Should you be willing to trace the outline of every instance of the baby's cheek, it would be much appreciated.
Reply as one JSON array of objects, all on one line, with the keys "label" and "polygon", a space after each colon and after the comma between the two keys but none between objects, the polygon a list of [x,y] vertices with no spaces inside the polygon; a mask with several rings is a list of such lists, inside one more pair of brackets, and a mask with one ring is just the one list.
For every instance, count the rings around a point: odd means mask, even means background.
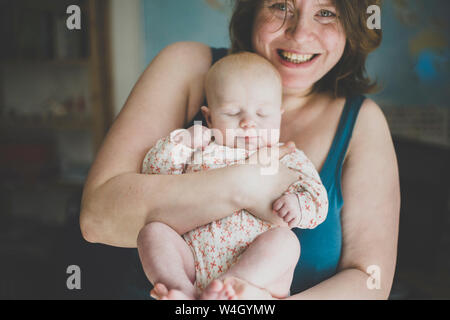
[{"label": "baby's cheek", "polygon": [[210,132],[212,137],[214,137],[214,142],[218,144],[219,145],[225,145],[225,133],[222,132],[222,130],[216,128],[212,128]]},{"label": "baby's cheek", "polygon": [[277,146],[279,142],[279,133],[276,133],[272,132],[269,136],[264,138],[265,140],[266,145],[275,146]]},{"label": "baby's cheek", "polygon": [[275,146],[279,143],[280,132],[279,128],[274,128],[270,129],[264,129],[260,131],[260,140],[261,145],[268,146]]}]

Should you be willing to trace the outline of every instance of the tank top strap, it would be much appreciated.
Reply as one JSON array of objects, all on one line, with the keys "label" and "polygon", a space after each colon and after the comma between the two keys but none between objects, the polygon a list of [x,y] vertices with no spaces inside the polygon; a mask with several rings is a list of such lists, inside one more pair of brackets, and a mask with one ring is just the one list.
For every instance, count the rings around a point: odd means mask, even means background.
[{"label": "tank top strap", "polygon": [[362,95],[359,95],[347,98],[339,121],[338,127],[326,160],[320,173],[322,180],[325,185],[332,181],[336,181],[340,182],[343,162],[352,136],[354,126],[361,107],[363,102],[366,98]]},{"label": "tank top strap", "polygon": [[227,55],[228,55],[229,48],[215,48],[211,47],[212,59],[212,61],[211,66],[217,62],[219,60]]},{"label": "tank top strap", "polygon": [[[224,57],[228,54],[228,48],[215,48],[211,47],[212,61],[211,66],[219,60]],[[203,126],[207,126],[206,121],[203,116],[203,114],[200,110],[194,117],[194,119],[185,127],[188,128],[192,126],[193,126],[195,121],[201,121]],[[208,105],[207,101],[205,96],[205,99],[203,103],[204,107]]]}]

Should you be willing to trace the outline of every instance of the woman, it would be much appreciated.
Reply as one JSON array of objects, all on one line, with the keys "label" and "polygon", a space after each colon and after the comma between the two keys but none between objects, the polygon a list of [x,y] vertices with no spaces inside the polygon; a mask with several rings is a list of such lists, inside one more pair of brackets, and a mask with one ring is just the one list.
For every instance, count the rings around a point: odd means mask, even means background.
[{"label": "woman", "polygon": [[[388,298],[395,269],[400,201],[398,172],[395,153],[386,120],[376,103],[359,95],[369,92],[374,87],[363,73],[367,55],[379,45],[381,38],[380,30],[369,30],[366,26],[366,10],[369,5],[378,4],[377,0],[330,1],[326,0],[241,0],[236,3],[230,27],[233,52],[245,50],[252,51],[268,59],[280,72],[283,83],[283,114],[280,142],[291,141],[309,157],[319,171],[328,193],[330,206],[327,220],[314,230],[304,230],[298,233],[302,251],[293,281],[290,299],[317,299]],[[85,240],[123,247],[136,247],[138,232],[147,222],[160,221],[170,226],[180,234],[228,215],[235,210],[245,208],[260,218],[278,224],[283,225],[271,211],[271,204],[295,179],[293,173],[281,165],[277,175],[260,176],[258,165],[242,165],[193,174],[173,176],[139,174],[141,163],[146,151],[160,138],[176,128],[184,127],[195,118],[204,99],[203,79],[218,52],[200,43],[176,43],[164,49],[152,62],[139,80],[109,133],[92,167],[84,189],[80,222]],[[244,298],[266,297],[262,291],[236,278],[231,282]],[[208,211],[209,198],[214,193],[216,205]],[[153,293],[159,297],[167,294],[162,286]],[[282,148],[280,154],[289,152],[288,148]],[[378,271],[370,278],[371,270]]]}]

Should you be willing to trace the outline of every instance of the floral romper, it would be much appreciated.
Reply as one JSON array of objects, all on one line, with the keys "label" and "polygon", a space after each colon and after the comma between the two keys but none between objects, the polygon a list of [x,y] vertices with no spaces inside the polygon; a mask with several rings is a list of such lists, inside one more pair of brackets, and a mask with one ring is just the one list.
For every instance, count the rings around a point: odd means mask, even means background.
[{"label": "floral romper", "polygon": [[[197,228],[184,234],[183,237],[193,253],[195,263],[196,277],[195,285],[198,290],[204,289],[211,281],[219,276],[235,263],[241,254],[252,242],[259,235],[270,229],[272,225],[254,216],[245,209],[234,211],[230,216]],[[149,174],[180,174],[220,168],[242,162],[253,153],[251,151],[227,147],[212,142],[202,150],[196,150],[174,141],[173,137],[183,129],[173,131],[168,137],[158,140],[155,146],[149,150],[143,161],[142,173]],[[297,227],[303,229],[313,229],[325,220],[328,209],[328,200],[326,190],[322,184],[320,177],[311,161],[307,158],[303,152],[297,149],[296,151],[283,157],[280,162],[299,173],[299,179],[292,184],[285,193],[296,194],[299,201],[301,212],[301,219]]]}]

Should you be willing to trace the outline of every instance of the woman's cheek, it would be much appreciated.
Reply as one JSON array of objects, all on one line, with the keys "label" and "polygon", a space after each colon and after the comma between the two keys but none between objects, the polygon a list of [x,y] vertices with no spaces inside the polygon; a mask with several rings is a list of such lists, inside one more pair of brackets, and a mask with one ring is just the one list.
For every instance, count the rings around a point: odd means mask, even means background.
[{"label": "woman's cheek", "polygon": [[272,16],[274,15],[269,16],[266,14],[260,14],[255,20],[253,27],[252,42],[253,50],[257,53],[266,57],[267,58],[270,53],[265,50],[272,41],[274,39],[277,37],[279,28],[282,25]]},{"label": "woman's cheek", "polygon": [[327,48],[327,51],[334,56],[340,58],[345,48],[346,38],[343,32],[342,28],[336,25],[335,25],[324,28],[321,33],[321,37],[323,42]]}]

